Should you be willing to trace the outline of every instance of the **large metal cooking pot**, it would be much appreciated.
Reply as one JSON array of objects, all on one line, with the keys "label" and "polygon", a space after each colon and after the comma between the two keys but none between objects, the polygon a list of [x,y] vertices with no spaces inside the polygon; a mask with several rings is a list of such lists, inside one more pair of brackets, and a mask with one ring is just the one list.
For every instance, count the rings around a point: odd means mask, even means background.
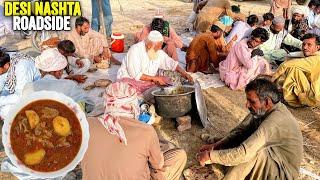
[{"label": "large metal cooking pot", "polygon": [[[192,109],[192,105],[191,101],[192,93],[194,93],[194,87],[192,86],[180,86],[178,87],[172,86],[170,87],[160,88],[156,90],[151,93],[154,97],[155,99],[155,105],[156,113],[161,116],[165,118],[175,118],[180,117],[186,114]],[[183,91],[184,92],[179,92],[179,91]]]}]

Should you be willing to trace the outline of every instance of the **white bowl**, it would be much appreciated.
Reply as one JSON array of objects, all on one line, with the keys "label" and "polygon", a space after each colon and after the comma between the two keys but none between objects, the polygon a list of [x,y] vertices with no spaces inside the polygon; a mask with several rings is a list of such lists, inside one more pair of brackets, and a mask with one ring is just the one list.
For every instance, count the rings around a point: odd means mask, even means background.
[{"label": "white bowl", "polygon": [[[24,98],[11,109],[7,119],[5,119],[4,124],[2,130],[2,140],[5,150],[6,155],[8,156],[14,165],[22,170],[26,173],[36,178],[54,178],[66,175],[68,172],[73,170],[82,159],[87,149],[88,145],[89,137],[90,137],[89,130],[88,122],[87,122],[85,114],[80,107],[75,101],[69,97],[63,94],[52,91],[38,91],[40,92],[35,92]],[[32,102],[36,101],[39,100],[52,100],[57,101],[64,104],[70,108],[76,115],[80,123],[82,131],[82,140],[80,148],[78,153],[71,163],[59,170],[50,172],[41,172],[33,170],[24,165],[16,156],[13,152],[11,145],[10,136],[10,132],[12,123],[14,119],[21,109]]]}]

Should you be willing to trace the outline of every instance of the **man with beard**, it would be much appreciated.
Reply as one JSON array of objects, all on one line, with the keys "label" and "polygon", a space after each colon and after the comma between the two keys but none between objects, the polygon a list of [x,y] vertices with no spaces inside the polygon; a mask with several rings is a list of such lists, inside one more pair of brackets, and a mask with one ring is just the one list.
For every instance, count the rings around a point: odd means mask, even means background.
[{"label": "man with beard", "polygon": [[306,18],[309,10],[305,6],[297,5],[298,6],[293,6],[292,11],[292,17],[290,25],[289,23],[289,28],[288,30],[292,36],[296,38],[301,40],[304,35],[307,34],[308,28],[308,22]]},{"label": "man with beard", "polygon": [[[75,53],[78,57],[90,59],[93,63],[98,63],[111,57],[111,54],[109,49],[107,40],[105,36],[91,29],[90,28],[89,20],[84,17],[78,17],[75,22],[75,29],[66,35],[66,40],[71,40],[74,44],[76,48],[76,52]],[[112,57],[111,60],[113,59]]]},{"label": "man with beard", "polygon": [[197,156],[197,158],[201,165],[214,163],[228,166],[224,178],[225,180],[234,179],[296,179],[299,175],[299,169],[303,156],[303,143],[302,134],[299,128],[298,122],[285,105],[280,102],[280,96],[276,85],[268,80],[259,78],[254,80],[247,85],[245,90],[247,99],[246,107],[250,110],[250,114],[234,129],[226,136],[219,141],[213,144],[203,146]]},{"label": "man with beard", "polygon": [[274,18],[270,27],[271,28],[266,28],[269,33],[269,40],[264,43],[260,46],[260,49],[264,52],[264,56],[267,60],[272,62],[275,61],[280,61],[280,62],[284,61],[284,58],[287,53],[287,51],[283,49],[281,49],[281,45],[282,43],[288,45],[301,49],[302,43],[302,41],[296,38],[295,38],[284,29],[285,21],[286,20],[282,17],[279,16]]},{"label": "man with beard", "polygon": [[[304,35],[307,34],[309,28],[308,24],[308,20],[306,18],[308,14],[309,10],[307,7],[300,5],[296,5],[292,7],[292,18],[288,28],[288,32],[294,37],[300,40],[301,40]],[[294,47],[286,45],[284,45],[282,46],[291,52],[298,51],[300,51],[300,50]]]},{"label": "man with beard", "polygon": [[280,86],[283,88],[283,94],[284,98],[288,104],[295,107],[308,106],[320,106],[320,52],[319,54],[320,46],[320,37],[314,34],[306,34],[303,38],[303,50],[304,58],[295,59],[285,62],[281,65],[273,76],[273,80]]},{"label": "man with beard", "polygon": [[117,80],[125,81],[134,86],[140,94],[154,86],[157,85],[163,86],[171,84],[169,77],[160,76],[156,76],[159,69],[167,70],[176,71],[182,75],[186,79],[192,82],[192,77],[183,69],[178,65],[178,61],[176,61],[171,58],[162,50],[161,51],[164,40],[162,35],[159,31],[151,31],[145,40],[131,46],[128,52],[124,58],[121,66],[117,74]]},{"label": "man with beard", "polygon": [[219,68],[220,76],[221,80],[225,82],[227,86],[234,90],[242,89],[253,79],[260,74],[270,74],[271,72],[269,64],[262,56],[264,56],[260,49],[254,49],[259,45],[268,40],[269,36],[267,31],[263,28],[257,28],[251,32],[251,38],[241,40],[240,42],[234,45],[226,59],[219,64]]}]

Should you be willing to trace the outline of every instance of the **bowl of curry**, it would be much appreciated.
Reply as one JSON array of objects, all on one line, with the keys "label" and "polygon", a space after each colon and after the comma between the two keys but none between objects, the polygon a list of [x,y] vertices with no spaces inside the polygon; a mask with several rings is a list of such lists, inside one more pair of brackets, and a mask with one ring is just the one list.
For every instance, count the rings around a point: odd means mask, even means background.
[{"label": "bowl of curry", "polygon": [[82,159],[88,146],[89,134],[89,129],[85,114],[81,109],[79,105],[70,98],[60,93],[49,91],[40,91],[31,94],[20,101],[15,107],[11,109],[9,117],[5,120],[2,132],[2,139],[5,149],[7,155],[15,166],[30,175],[36,178],[52,178],[64,176],[70,171],[72,171]]}]

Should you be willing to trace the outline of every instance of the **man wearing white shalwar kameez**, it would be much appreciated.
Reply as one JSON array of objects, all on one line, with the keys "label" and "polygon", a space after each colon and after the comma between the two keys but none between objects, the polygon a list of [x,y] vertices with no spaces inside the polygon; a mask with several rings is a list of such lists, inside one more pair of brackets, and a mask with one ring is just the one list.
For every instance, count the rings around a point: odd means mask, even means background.
[{"label": "man wearing white shalwar kameez", "polygon": [[44,51],[43,50],[42,54],[35,58],[35,63],[36,67],[40,69],[42,75],[42,79],[32,83],[28,83],[25,87],[23,91],[23,96],[26,96],[33,92],[44,90],[51,91],[59,92],[64,94],[70,97],[75,101],[80,104],[81,107],[88,112],[91,111],[94,105],[93,101],[89,98],[86,94],[74,81],[65,79],[60,79],[62,75],[64,69],[67,65],[67,59],[56,49],[48,49]]},{"label": "man wearing white shalwar kameez", "polygon": [[192,77],[183,69],[179,66],[177,61],[175,61],[171,58],[161,49],[163,42],[163,37],[160,32],[156,31],[151,31],[148,36],[146,40],[138,43],[132,46],[125,57],[119,70],[117,75],[117,79],[121,81],[125,81],[133,85],[140,94],[146,90],[156,85],[169,85],[170,81],[167,77],[161,76],[157,76],[158,69],[176,71],[182,75],[183,77],[192,82]]},{"label": "man wearing white shalwar kameez", "polygon": [[33,58],[28,55],[20,53],[15,53],[10,56],[4,50],[0,50],[0,119],[5,119],[7,116],[12,106],[20,100],[23,88],[28,83],[40,79],[40,74],[39,70],[35,67]]},{"label": "man wearing white shalwar kameez", "polygon": [[264,52],[264,56],[267,60],[272,62],[275,61],[284,61],[284,57],[286,56],[287,52],[283,49],[281,49],[281,45],[282,43],[288,45],[301,49],[302,47],[302,41],[293,37],[292,35],[287,32],[284,28],[285,21],[283,17],[275,17],[273,21],[272,20],[272,25],[268,28],[266,28],[269,33],[269,40],[264,43],[260,46],[260,49]]}]

